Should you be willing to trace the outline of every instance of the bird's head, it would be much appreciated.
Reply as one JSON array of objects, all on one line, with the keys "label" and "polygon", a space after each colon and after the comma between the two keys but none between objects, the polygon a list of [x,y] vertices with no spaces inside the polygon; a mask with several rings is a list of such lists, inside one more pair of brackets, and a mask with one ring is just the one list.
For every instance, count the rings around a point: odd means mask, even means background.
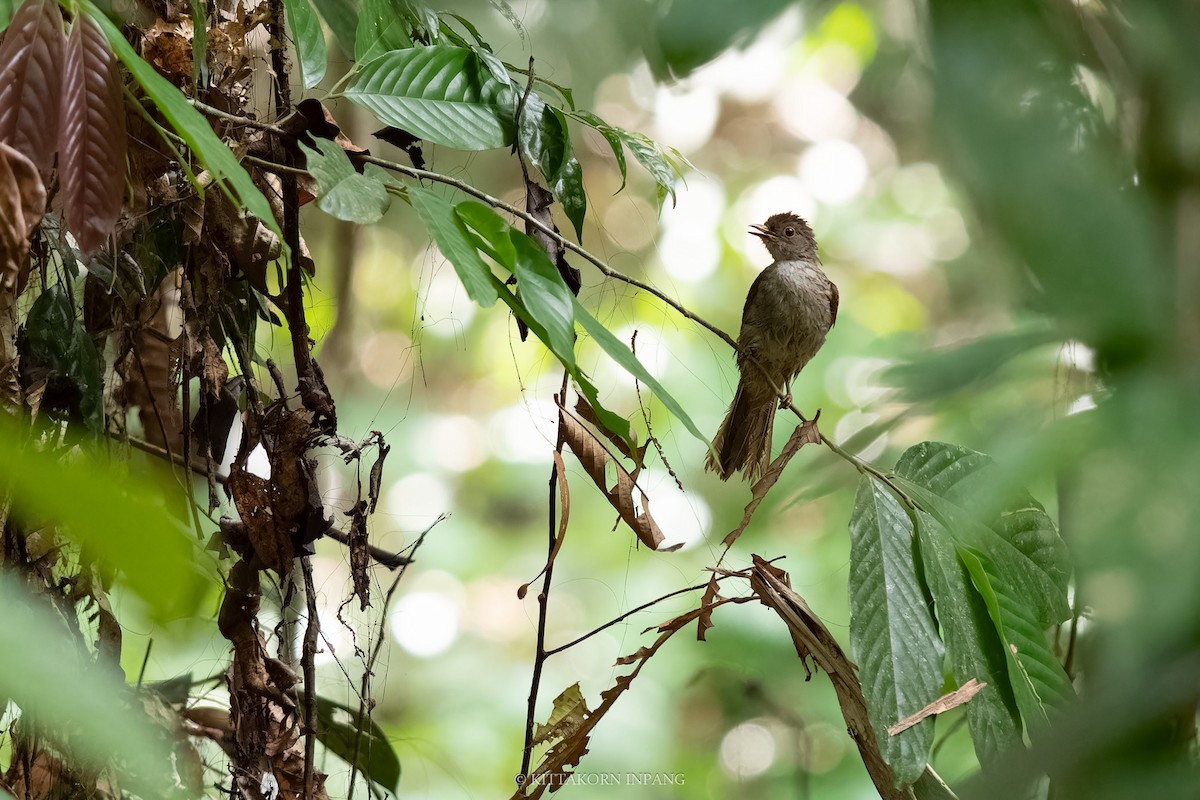
[{"label": "bird's head", "polygon": [[816,257],[816,243],[812,229],[804,219],[790,211],[773,215],[764,223],[751,226],[751,233],[761,239],[775,261],[784,261],[810,259]]}]

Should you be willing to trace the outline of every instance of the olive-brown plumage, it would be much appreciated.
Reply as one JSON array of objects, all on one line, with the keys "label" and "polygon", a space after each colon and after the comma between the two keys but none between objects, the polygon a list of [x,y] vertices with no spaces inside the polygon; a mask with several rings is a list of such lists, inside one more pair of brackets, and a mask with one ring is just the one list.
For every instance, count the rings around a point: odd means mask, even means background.
[{"label": "olive-brown plumage", "polygon": [[781,392],[788,393],[791,381],[820,349],[837,317],[839,291],[822,270],[813,231],[806,221],[791,212],[772,215],[764,224],[752,226],[752,233],[761,239],[775,261],[758,275],[750,287],[745,304],[738,344],[739,386],[714,442],[705,466],[725,480],[740,469],[751,482],[758,479],[769,462],[774,416]]}]

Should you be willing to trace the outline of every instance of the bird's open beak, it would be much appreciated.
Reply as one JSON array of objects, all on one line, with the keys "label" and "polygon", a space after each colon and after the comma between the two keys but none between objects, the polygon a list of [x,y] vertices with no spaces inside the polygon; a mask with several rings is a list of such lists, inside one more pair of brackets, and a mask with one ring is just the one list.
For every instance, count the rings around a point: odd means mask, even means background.
[{"label": "bird's open beak", "polygon": [[768,229],[764,224],[755,224],[750,226],[751,228],[750,233],[764,240],[777,238],[775,234]]}]

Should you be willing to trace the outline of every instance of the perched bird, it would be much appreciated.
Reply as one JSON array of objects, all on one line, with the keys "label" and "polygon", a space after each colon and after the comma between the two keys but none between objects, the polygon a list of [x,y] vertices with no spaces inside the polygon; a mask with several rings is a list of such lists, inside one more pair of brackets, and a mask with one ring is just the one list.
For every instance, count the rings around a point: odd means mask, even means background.
[{"label": "perched bird", "polygon": [[738,343],[739,387],[715,439],[705,467],[726,480],[735,472],[743,469],[750,482],[759,479],[770,458],[774,415],[781,391],[788,394],[782,405],[790,404],[789,384],[821,347],[838,314],[839,291],[822,270],[813,231],[805,220],[791,212],[772,215],[764,224],[752,226],[751,233],[760,238],[775,261],[755,278],[746,297]]}]

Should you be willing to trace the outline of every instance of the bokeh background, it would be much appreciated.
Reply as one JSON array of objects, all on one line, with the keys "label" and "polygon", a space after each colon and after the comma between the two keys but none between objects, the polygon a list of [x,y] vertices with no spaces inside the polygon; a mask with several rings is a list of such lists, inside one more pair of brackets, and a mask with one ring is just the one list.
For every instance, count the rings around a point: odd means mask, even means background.
[{"label": "bokeh background", "polygon": [[[875,464],[888,468],[906,447],[926,439],[952,441],[1019,464],[1033,494],[1054,511],[1059,490],[1050,464],[1030,461],[1030,446],[1051,423],[1093,405],[1095,356],[1087,344],[1064,337],[1025,301],[1039,288],[971,207],[947,168],[934,109],[934,77],[922,5],[899,1],[749,4],[729,12],[737,44],[680,80],[672,79],[652,46],[682,20],[637,0],[513,0],[521,33],[489,2],[455,3],[509,63],[524,64],[532,53],[538,75],[573,88],[577,106],[678,149],[691,163],[675,203],[658,209],[653,182],[632,163],[625,188],[606,143],[587,129],[573,129],[590,205],[582,243],[617,269],[660,287],[700,315],[736,335],[746,289],[769,258],[746,228],[778,211],[796,211],[813,223],[826,271],[841,289],[841,314],[828,342],[792,388],[799,408],[822,412],[821,430]],[[379,609],[391,574],[376,570],[375,608],[363,615],[344,605],[351,584],[344,550],[323,544],[315,565],[323,597],[322,694],[353,704],[364,651],[381,635],[388,639],[376,674],[376,718],[394,742],[403,766],[403,797],[505,797],[518,770],[537,619],[536,592],[516,597],[545,561],[547,491],[560,369],[538,342],[521,342],[511,314],[474,307],[408,207],[396,202],[381,225],[355,230],[306,209],[306,235],[317,264],[308,314],[347,437],[381,430],[392,447],[371,537],[382,548],[400,549],[441,516],[383,618]],[[682,633],[664,647],[596,731],[582,773],[683,775],[684,785],[620,788],[621,795],[642,798],[860,798],[874,795],[823,674],[808,680],[784,628],[768,610],[749,604],[718,609],[706,644]],[[665,534],[683,548],[668,555],[642,550],[568,455],[572,520],[555,572],[547,641],[556,646],[662,594],[705,581],[722,537],[739,521],[750,490],[702,472],[704,447],[642,392],[651,428],[683,490],[656,456],[639,481]],[[796,589],[846,645],[849,519],[858,475],[821,447],[802,449],[734,549],[728,564],[780,555]],[[657,301],[582,264],[585,304],[635,350],[705,431],[715,431],[737,381],[733,354],[722,341]],[[591,707],[622,671],[613,662],[650,641],[641,630],[694,607],[699,593],[660,603],[548,662],[537,717],[544,720],[556,694],[578,680]],[[130,624],[125,640],[126,672],[136,674],[152,634],[147,680],[220,672],[226,649],[214,623],[191,621],[162,630]],[[428,164],[520,205],[520,167],[505,153],[467,155],[427,145]],[[583,339],[579,351],[606,404],[647,432],[633,381]],[[933,765],[952,784],[978,768],[957,711],[940,718]],[[332,111],[356,142],[397,161],[403,154],[369,136],[375,126],[345,103],[331,102]],[[347,509],[355,475],[331,455],[320,469],[329,506]],[[1077,78],[1099,109],[1114,108],[1113,88],[1083,69]],[[259,345],[283,364],[291,357],[285,335]],[[573,786],[566,797],[612,797],[609,786]],[[779,416],[776,449],[791,431],[790,418]],[[332,795],[346,770],[330,760]],[[137,619],[127,598],[117,616]]]}]

